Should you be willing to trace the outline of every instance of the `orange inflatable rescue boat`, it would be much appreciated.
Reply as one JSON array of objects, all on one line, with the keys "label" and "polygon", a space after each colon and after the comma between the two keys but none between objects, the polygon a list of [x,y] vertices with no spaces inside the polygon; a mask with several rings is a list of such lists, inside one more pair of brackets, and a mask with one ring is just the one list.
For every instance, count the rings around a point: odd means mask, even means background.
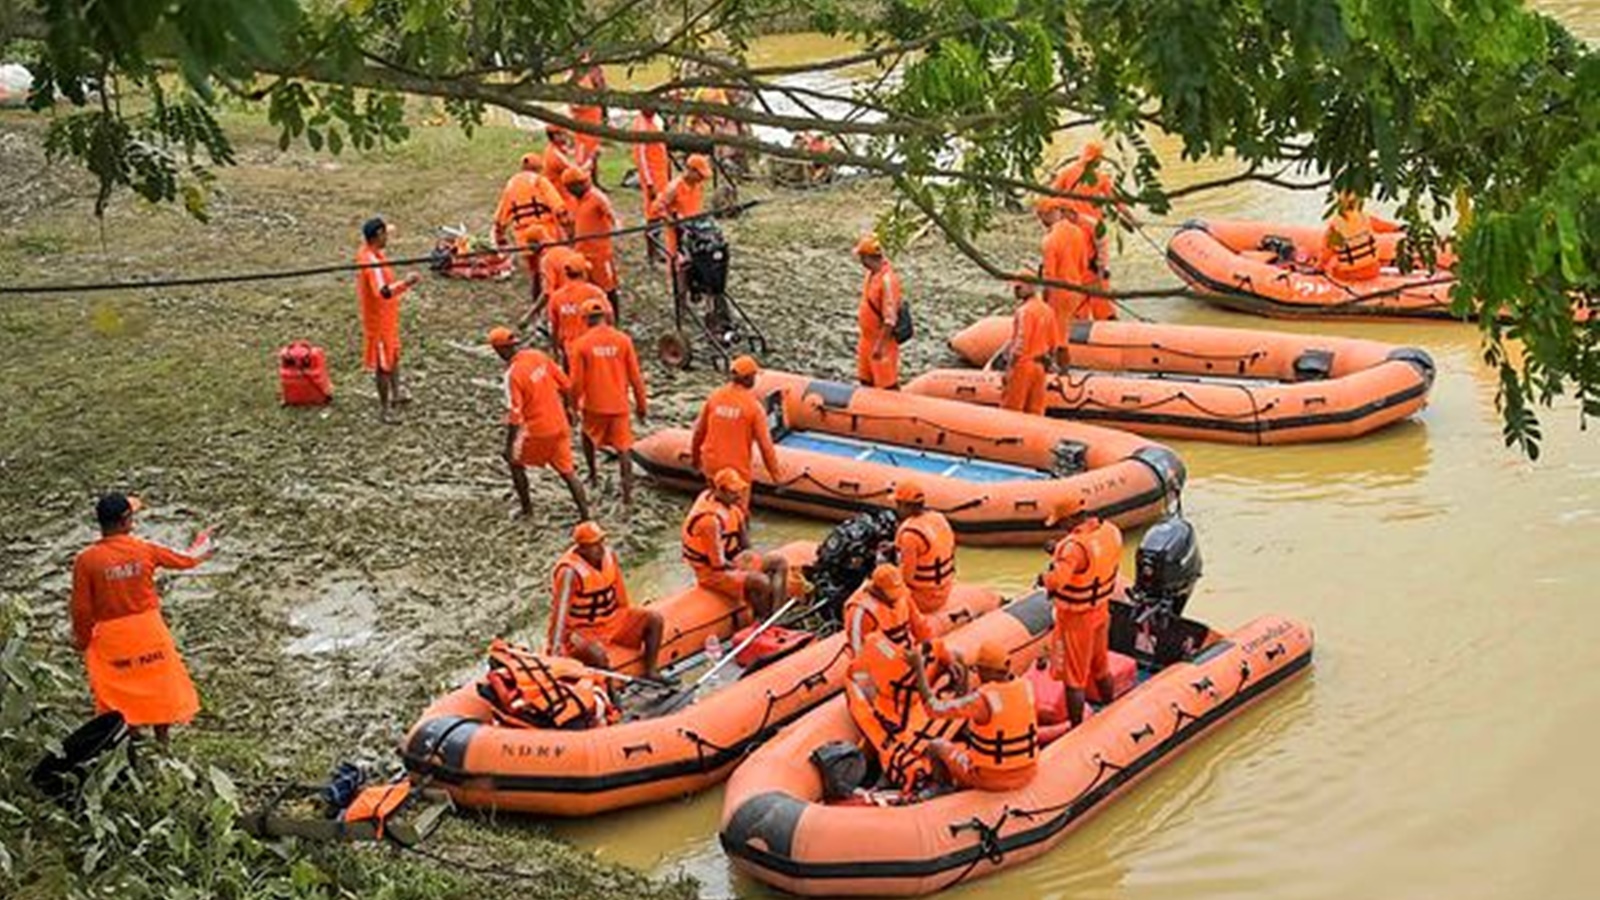
[{"label": "orange inflatable rescue boat", "polygon": [[1275,223],[1219,220],[1187,222],[1171,239],[1167,248],[1167,263],[1178,276],[1216,305],[1265,316],[1283,318],[1385,318],[1404,317],[1460,319],[1451,309],[1451,292],[1456,280],[1448,268],[1454,260],[1447,252],[1438,260],[1439,270],[1403,273],[1394,265],[1401,234],[1375,235],[1383,273],[1374,279],[1345,282],[1313,269],[1325,235],[1323,226],[1294,226]]},{"label": "orange inflatable rescue boat", "polygon": [[[930,894],[1028,862],[1060,845],[1073,829],[1203,736],[1309,669],[1314,639],[1309,627],[1278,616],[1263,616],[1227,634],[1185,617],[1169,600],[1134,587],[1126,601],[1112,600],[1111,642],[1113,671],[1132,662],[1138,673],[1132,687],[1038,751],[1037,773],[1025,787],[1008,791],[954,791],[923,799],[907,799],[874,791],[838,802],[825,801],[823,777],[810,757],[823,745],[864,740],[842,696],[820,707],[769,741],[736,770],[726,787],[719,840],[737,869],[754,879],[792,893],[810,896],[905,896]],[[1035,593],[955,634],[945,644],[966,654],[988,639],[1014,649],[1009,668],[1020,675],[1052,623],[1048,598]],[[1146,550],[1140,547],[1140,585],[1145,584]]]},{"label": "orange inflatable rescue boat", "polygon": [[[1364,340],[1239,329],[1112,321],[1074,322],[1069,333],[1070,374],[1047,379],[1046,414],[1053,417],[1092,422],[1154,436],[1260,445],[1340,440],[1362,436],[1416,414],[1426,405],[1435,374],[1433,359],[1423,350]],[[931,370],[905,385],[909,393],[998,406],[1003,376],[999,371]],[[989,316],[952,337],[949,345],[966,361],[982,366],[1000,352],[1011,335],[1010,318]]]},{"label": "orange inflatable rescue boat", "polygon": [[[1054,531],[1043,524],[1056,504],[1071,503],[1125,527],[1157,519],[1178,496],[1185,480],[1184,465],[1172,450],[1128,433],[935,398],[855,386],[763,370],[753,390],[769,411],[782,478],[778,480],[758,466],[751,495],[757,505],[828,519],[843,519],[867,509],[891,507],[894,484],[914,475],[926,491],[929,506],[944,513],[963,544],[1036,544]],[[654,478],[679,489],[699,491],[705,480],[691,466],[690,431],[667,428],[636,443],[633,455]]]},{"label": "orange inflatable rescue boat", "polygon": [[[480,677],[434,702],[410,730],[400,750],[407,770],[449,793],[460,806],[554,816],[583,816],[692,794],[720,782],[758,743],[842,688],[847,660],[844,634],[837,633],[742,673],[730,665],[730,682],[707,686],[664,714],[579,730],[520,727],[498,718],[494,705],[479,693]],[[696,586],[650,605],[665,618],[661,660],[664,665],[702,654],[708,634],[728,638],[744,616],[744,607]],[[941,634],[997,608],[1002,598],[987,589],[957,584],[946,607],[929,619]],[[781,549],[796,570],[814,555],[815,545],[802,542]],[[623,671],[639,673],[640,660],[628,659],[620,664]]]}]

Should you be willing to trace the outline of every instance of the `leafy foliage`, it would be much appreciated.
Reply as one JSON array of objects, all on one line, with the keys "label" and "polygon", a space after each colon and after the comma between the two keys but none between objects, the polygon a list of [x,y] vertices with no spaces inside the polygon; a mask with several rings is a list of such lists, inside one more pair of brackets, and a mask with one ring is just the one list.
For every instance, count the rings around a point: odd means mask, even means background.
[{"label": "leafy foliage", "polygon": [[[1584,416],[1600,410],[1595,325],[1573,322],[1572,305],[1596,301],[1595,122],[1600,120],[1600,66],[1595,51],[1517,0],[900,0],[868,4],[837,0],[608,0],[317,0],[37,0],[41,107],[101,103],[101,112],[62,117],[54,150],[82,161],[101,182],[101,204],[121,186],[154,200],[173,199],[199,171],[179,167],[168,146],[226,161],[225,138],[200,114],[218,87],[266,102],[285,146],[302,139],[313,149],[369,148],[405,138],[401,94],[433,95],[469,131],[489,105],[569,125],[568,102],[695,111],[665,92],[708,84],[786,94],[806,111],[808,97],[771,71],[739,61],[748,37],[774,22],[799,22],[856,40],[864,50],[855,62],[877,69],[854,89],[832,95],[850,114],[784,114],[736,105],[719,110],[730,120],[842,135],[849,150],[833,159],[894,177],[902,198],[882,223],[891,236],[916,230],[898,218],[934,217],[969,255],[982,255],[970,238],[1037,184],[1051,139],[1065,127],[1093,122],[1133,160],[1118,179],[1124,198],[1161,214],[1173,199],[1145,135],[1156,129],[1177,136],[1186,158],[1235,158],[1245,172],[1209,185],[1248,180],[1318,189],[1331,186],[1399,201],[1413,258],[1428,265],[1449,238],[1461,257],[1457,310],[1480,315],[1492,364],[1504,367],[1501,398],[1509,440],[1532,453],[1538,437],[1533,409],[1575,389]],[[664,60],[683,73],[659,89],[594,92],[568,83],[583,53],[617,67]],[[118,82],[148,93],[174,67],[185,79],[184,118],[142,118],[104,101]],[[791,158],[805,151],[743,135],[721,135],[719,141]],[[1505,353],[1506,338],[1519,340],[1521,353]]]}]

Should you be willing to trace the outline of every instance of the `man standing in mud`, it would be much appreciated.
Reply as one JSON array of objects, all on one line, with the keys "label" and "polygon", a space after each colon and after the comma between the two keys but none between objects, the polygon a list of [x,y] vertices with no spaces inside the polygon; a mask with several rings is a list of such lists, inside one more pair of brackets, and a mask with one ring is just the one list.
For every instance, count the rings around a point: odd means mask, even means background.
[{"label": "man standing in mud", "polygon": [[102,538],[79,553],[74,562],[70,615],[75,647],[83,654],[97,714],[117,711],[130,727],[152,726],[158,743],[166,747],[171,725],[190,722],[199,708],[199,698],[161,613],[161,600],[153,582],[157,568],[192,569],[215,553],[208,532],[200,532],[186,552],[181,553],[131,535],[140,501],[117,492],[100,497],[95,511]]},{"label": "man standing in mud", "polygon": [[411,273],[403,280],[397,281],[384,253],[391,229],[382,218],[373,217],[362,225],[363,244],[356,257],[357,269],[356,286],[364,337],[363,363],[365,368],[374,372],[381,419],[386,425],[398,422],[391,407],[409,401],[401,392],[399,366],[401,348],[399,306],[401,297],[421,279],[417,273]]},{"label": "man standing in mud", "polygon": [[527,468],[547,466],[556,471],[568,488],[582,520],[590,516],[586,494],[576,475],[571,445],[571,430],[567,412],[571,383],[562,369],[547,355],[535,349],[519,349],[519,340],[513,332],[502,326],[490,330],[488,343],[505,364],[506,437],[502,455],[509,467],[518,503],[517,519],[529,519],[533,515]]}]

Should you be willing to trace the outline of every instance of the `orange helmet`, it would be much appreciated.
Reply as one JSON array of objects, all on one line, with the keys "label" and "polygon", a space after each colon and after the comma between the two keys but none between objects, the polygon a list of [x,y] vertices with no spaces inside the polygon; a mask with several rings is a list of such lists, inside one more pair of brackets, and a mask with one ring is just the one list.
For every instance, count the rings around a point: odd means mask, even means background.
[{"label": "orange helmet", "polygon": [[892,564],[884,563],[879,565],[871,572],[870,583],[873,588],[886,595],[895,595],[905,591],[905,583],[900,569]]},{"label": "orange helmet", "polygon": [[997,642],[993,640],[986,640],[981,643],[976,653],[974,664],[977,668],[994,671],[1008,671],[1007,655],[1003,647]]},{"label": "orange helmet", "polygon": [[733,360],[730,366],[730,374],[739,377],[751,377],[759,374],[759,365],[753,357],[746,355],[742,355]]},{"label": "orange helmet", "polygon": [[574,542],[579,545],[591,545],[601,543],[607,536],[603,528],[592,520],[585,520],[574,527],[572,534]]},{"label": "orange helmet", "polygon": [[713,485],[716,490],[728,493],[741,493],[749,487],[748,483],[738,471],[730,467],[725,467],[716,472],[713,479]]},{"label": "orange helmet", "polygon": [[893,493],[893,499],[898,503],[923,503],[926,499],[926,495],[922,486],[916,480],[905,480],[896,484]]},{"label": "orange helmet", "polygon": [[591,268],[589,260],[580,253],[574,252],[563,261],[563,268],[566,274],[574,276],[588,274]]},{"label": "orange helmet", "polygon": [[543,163],[541,154],[533,152],[525,153],[521,158],[520,164],[522,170],[536,172],[541,171]]},{"label": "orange helmet", "polygon": [[570,166],[564,170],[561,176],[561,180],[563,184],[569,187],[575,186],[580,184],[585,185],[589,185],[591,181],[589,174],[584,168],[577,166]]},{"label": "orange helmet", "polygon": [[495,348],[513,345],[517,342],[517,337],[512,330],[503,326],[497,326],[488,331],[488,342],[490,346]]},{"label": "orange helmet", "polygon": [[686,170],[692,172],[696,173],[703,178],[710,178],[712,174],[712,167],[709,158],[702,154],[697,153],[689,156],[686,161]]},{"label": "orange helmet", "polygon": [[607,307],[606,303],[598,298],[591,298],[583,303],[580,308],[581,314],[585,317],[591,317],[595,315],[605,315],[607,311]]},{"label": "orange helmet", "polygon": [[854,248],[854,253],[859,256],[882,256],[883,252],[881,244],[876,234],[868,233],[860,238]]},{"label": "orange helmet", "polygon": [[1058,501],[1045,520],[1045,527],[1053,527],[1069,520],[1083,510],[1085,505],[1082,500],[1064,499]]}]

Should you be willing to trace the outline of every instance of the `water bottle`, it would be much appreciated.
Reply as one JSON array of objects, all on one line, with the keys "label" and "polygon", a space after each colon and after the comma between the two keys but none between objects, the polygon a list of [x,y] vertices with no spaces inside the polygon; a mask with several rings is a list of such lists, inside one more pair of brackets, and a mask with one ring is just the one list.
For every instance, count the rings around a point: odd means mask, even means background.
[{"label": "water bottle", "polygon": [[723,649],[722,644],[718,636],[714,633],[707,636],[704,646],[704,651],[709,664],[714,665],[718,663],[723,655]]},{"label": "water bottle", "polygon": [[[716,634],[711,634],[707,636],[704,648],[706,659],[709,667],[714,668],[722,661],[725,652],[722,643]],[[725,665],[703,683],[704,688],[714,691],[729,680],[732,665]]]}]

